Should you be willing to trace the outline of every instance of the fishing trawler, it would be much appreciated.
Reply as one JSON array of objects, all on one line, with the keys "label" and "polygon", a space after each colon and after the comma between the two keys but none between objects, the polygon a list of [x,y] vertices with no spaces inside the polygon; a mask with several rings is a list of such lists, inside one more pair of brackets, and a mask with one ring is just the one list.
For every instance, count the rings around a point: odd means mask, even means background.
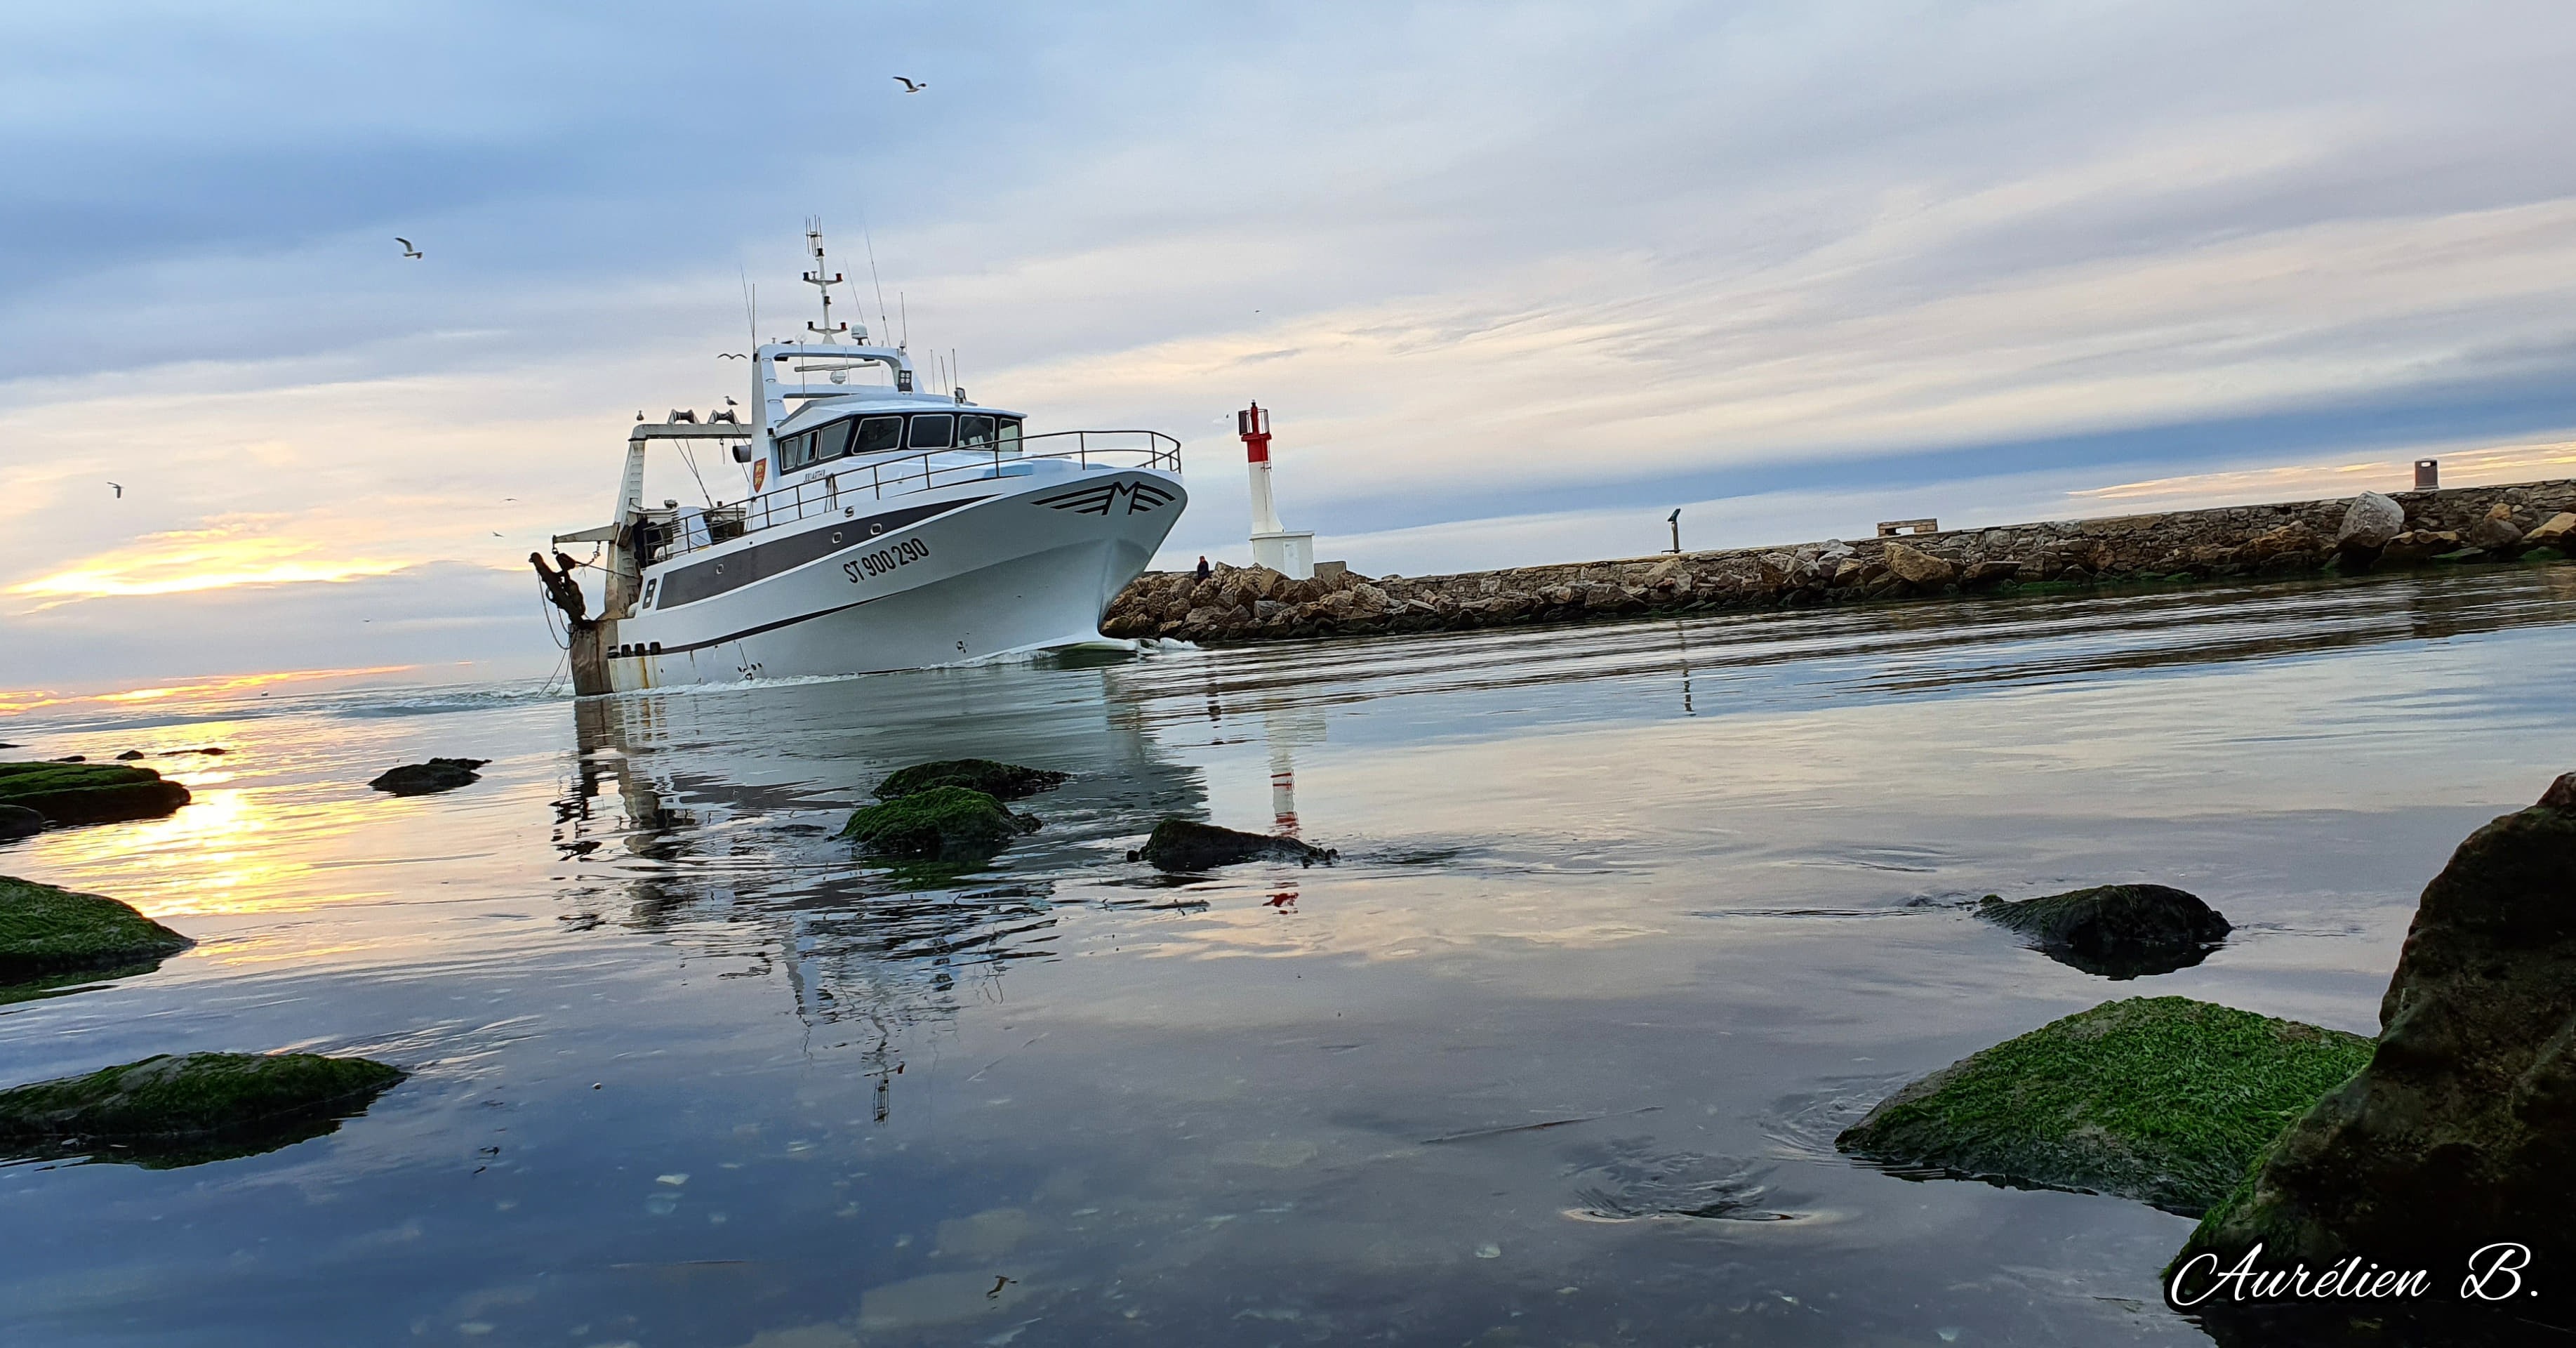
[{"label": "fishing trawler", "polygon": [[[844,279],[828,269],[819,228],[806,236],[824,316],[799,340],[758,343],[751,355],[751,418],[730,409],[633,425],[611,522],[555,538],[557,568],[531,556],[550,597],[566,616],[573,687],[581,695],[750,679],[867,673],[953,664],[1066,648],[1115,645],[1097,630],[1106,605],[1144,569],[1186,505],[1177,439],[1153,430],[1027,432],[1023,413],[971,402],[964,388],[925,393],[905,346],[868,345],[867,329],[833,321],[831,287]],[[748,495],[729,505],[708,492],[703,505],[644,500],[646,459],[659,445],[729,444],[734,462],[749,468]],[[590,615],[574,566],[600,570],[606,588],[599,613]],[[596,543],[597,560],[578,564],[560,548]]]}]

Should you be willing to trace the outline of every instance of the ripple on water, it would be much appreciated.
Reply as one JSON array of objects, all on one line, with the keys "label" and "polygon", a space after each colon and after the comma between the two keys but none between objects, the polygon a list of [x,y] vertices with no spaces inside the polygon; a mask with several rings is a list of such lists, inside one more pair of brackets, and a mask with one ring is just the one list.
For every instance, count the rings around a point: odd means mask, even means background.
[{"label": "ripple on water", "polygon": [[1657,1150],[1651,1139],[1618,1139],[1578,1151],[1572,1177],[1577,1203],[1566,1214],[1579,1220],[1615,1222],[1661,1219],[1682,1219],[1763,1222],[1794,1221],[1806,1214],[1766,1205],[1772,1189],[1766,1181],[1772,1168],[1743,1158]]}]

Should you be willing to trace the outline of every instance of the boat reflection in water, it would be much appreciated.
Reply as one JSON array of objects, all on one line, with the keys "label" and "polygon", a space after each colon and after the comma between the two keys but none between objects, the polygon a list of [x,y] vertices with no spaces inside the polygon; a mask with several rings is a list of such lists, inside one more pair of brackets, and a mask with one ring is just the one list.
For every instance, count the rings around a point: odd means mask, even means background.
[{"label": "boat reflection in water", "polygon": [[[1204,812],[1206,796],[1195,770],[1162,757],[1111,668],[1036,670],[986,667],[691,693],[580,699],[575,706],[579,769],[555,804],[555,849],[617,878],[567,893],[585,906],[567,916],[572,924],[674,933],[695,958],[749,959],[749,967],[719,977],[782,977],[809,1032],[835,1026],[863,1032],[878,1121],[885,1121],[907,1031],[951,1021],[968,1001],[998,1001],[1001,974],[1018,960],[1052,957],[1058,906],[1172,908],[1171,896],[1154,886],[1061,896],[1058,875],[1122,854],[1144,818]],[[1042,816],[1046,828],[982,867],[868,863],[836,836],[849,811],[889,772],[919,761],[966,756],[996,757],[1072,773],[1071,782],[1014,808]],[[1026,695],[1032,674],[1070,685],[1033,705]]]}]

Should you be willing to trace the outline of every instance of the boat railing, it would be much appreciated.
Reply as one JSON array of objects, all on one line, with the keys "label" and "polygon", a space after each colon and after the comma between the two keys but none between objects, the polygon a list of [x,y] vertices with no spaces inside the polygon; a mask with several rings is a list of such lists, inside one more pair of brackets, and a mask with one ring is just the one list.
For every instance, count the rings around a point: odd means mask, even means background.
[{"label": "boat railing", "polygon": [[864,504],[968,482],[1025,475],[1036,462],[1068,462],[1083,467],[1143,468],[1179,472],[1181,443],[1171,435],[1145,430],[1077,430],[1041,434],[996,443],[925,450],[858,462],[727,505],[686,512],[647,512],[642,524],[656,536],[647,541],[645,561],[659,561],[802,520],[851,513]]}]

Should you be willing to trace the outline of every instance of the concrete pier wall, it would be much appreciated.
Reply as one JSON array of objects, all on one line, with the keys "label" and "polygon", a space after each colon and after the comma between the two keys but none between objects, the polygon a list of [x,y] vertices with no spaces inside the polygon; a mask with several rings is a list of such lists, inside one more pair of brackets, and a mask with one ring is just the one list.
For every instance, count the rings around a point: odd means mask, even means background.
[{"label": "concrete pier wall", "polygon": [[2400,531],[2346,528],[2360,521],[2349,498],[1955,530],[1930,534],[1689,553],[1421,577],[1340,575],[1295,582],[1267,569],[1220,567],[1206,582],[1186,573],[1148,573],[1122,592],[1103,619],[1102,632],[1115,637],[1167,637],[1209,644],[1372,632],[1478,628],[1642,614],[1910,599],[2159,580],[2293,575],[2415,566],[2558,560],[2576,551],[2576,479],[2387,494],[2404,513]]}]

